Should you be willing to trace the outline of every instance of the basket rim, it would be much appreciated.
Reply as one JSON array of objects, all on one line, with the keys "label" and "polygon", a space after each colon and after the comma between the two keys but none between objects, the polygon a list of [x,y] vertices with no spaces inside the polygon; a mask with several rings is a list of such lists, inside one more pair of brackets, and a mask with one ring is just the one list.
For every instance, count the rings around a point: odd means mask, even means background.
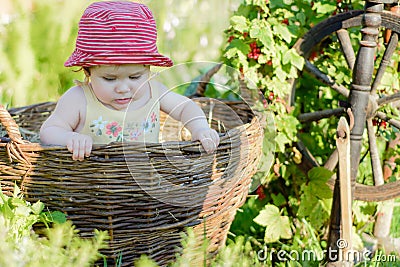
[{"label": "basket rim", "polygon": [[[67,147],[55,144],[45,145],[38,142],[33,142],[26,140],[24,140],[19,129],[19,125],[15,121],[13,117],[29,110],[42,107],[53,107],[58,102],[47,101],[20,107],[14,107],[7,109],[2,105],[0,105],[0,125],[5,127],[7,133],[13,132],[10,142],[17,143],[19,148],[24,150],[27,149],[36,151],[49,150],[56,150],[65,149]],[[155,147],[160,146],[164,147],[178,146],[186,148],[192,147],[188,150],[194,150],[199,153],[202,149],[200,141],[172,141],[146,142],[124,141],[122,142],[112,142],[105,144],[93,144],[93,151],[100,149],[107,148],[124,145],[130,145],[139,147],[143,146],[150,147]],[[193,100],[202,103],[206,101],[219,101],[228,104],[246,104],[249,108],[249,114],[253,114],[251,120],[233,128],[229,129],[223,133],[219,133],[221,143],[222,143],[234,135],[238,128],[242,127],[247,128],[253,124],[258,124],[260,129],[262,129],[260,112],[255,111],[245,102],[241,100],[234,100],[220,99],[205,97],[194,97]],[[4,142],[0,142],[0,147],[6,146],[8,142]],[[6,124],[12,124],[9,128]],[[240,133],[246,129],[239,130]],[[5,120],[4,117],[8,117]]]}]

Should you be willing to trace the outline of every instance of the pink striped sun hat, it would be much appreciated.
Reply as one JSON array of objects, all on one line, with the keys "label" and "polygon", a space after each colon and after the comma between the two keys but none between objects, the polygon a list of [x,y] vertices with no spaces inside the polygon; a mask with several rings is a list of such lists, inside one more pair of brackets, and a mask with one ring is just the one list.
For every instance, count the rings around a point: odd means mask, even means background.
[{"label": "pink striped sun hat", "polygon": [[82,16],[79,23],[79,29],[74,52],[64,64],[64,66],[69,67],[75,66],[88,67],[96,65],[131,64],[141,64],[168,67],[173,65],[171,59],[159,53],[156,45],[157,35],[156,24],[152,13],[148,7],[143,4],[125,1],[105,1],[93,3],[87,7]]}]

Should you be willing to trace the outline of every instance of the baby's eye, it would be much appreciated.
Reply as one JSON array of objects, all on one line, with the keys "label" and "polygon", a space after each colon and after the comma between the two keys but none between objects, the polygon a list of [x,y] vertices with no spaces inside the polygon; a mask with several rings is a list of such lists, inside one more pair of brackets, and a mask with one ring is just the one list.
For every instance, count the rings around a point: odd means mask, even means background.
[{"label": "baby's eye", "polygon": [[112,77],[102,77],[104,80],[109,81],[113,81],[116,79]]},{"label": "baby's eye", "polygon": [[130,76],[128,77],[132,80],[136,80],[140,78],[142,76]]}]

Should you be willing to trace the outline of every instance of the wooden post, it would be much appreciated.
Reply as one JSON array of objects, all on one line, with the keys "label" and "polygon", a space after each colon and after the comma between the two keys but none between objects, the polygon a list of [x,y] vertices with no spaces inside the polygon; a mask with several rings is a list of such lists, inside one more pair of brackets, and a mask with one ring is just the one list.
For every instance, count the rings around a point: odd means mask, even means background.
[{"label": "wooden post", "polygon": [[335,266],[331,263],[339,261],[339,253],[337,243],[340,238],[341,234],[341,221],[340,188],[339,178],[340,177],[336,176],[334,187],[332,205],[330,219],[329,232],[328,241],[328,245],[326,257],[328,263],[326,267]]},{"label": "wooden post", "polygon": [[333,197],[333,201],[331,215],[330,229],[328,243],[328,251],[327,258],[328,262],[327,266],[353,266],[354,260],[354,253],[352,249],[352,197],[351,174],[350,145],[350,131],[349,126],[345,118],[341,117],[338,124],[336,144],[337,146],[338,168]]},{"label": "wooden post", "polygon": [[341,117],[338,123],[336,144],[338,149],[339,164],[338,169],[340,185],[340,195],[341,217],[342,234],[340,239],[337,242],[337,247],[341,250],[342,260],[350,263],[350,267],[354,261],[352,246],[352,199],[351,176],[350,153],[350,131],[349,126],[345,118]]}]

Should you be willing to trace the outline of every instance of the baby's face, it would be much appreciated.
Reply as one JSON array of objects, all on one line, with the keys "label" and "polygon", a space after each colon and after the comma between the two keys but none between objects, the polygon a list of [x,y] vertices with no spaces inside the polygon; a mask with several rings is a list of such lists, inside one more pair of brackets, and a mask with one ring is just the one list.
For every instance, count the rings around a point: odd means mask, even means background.
[{"label": "baby's face", "polygon": [[150,72],[150,67],[140,64],[123,64],[121,65],[103,65],[92,67],[89,69],[92,88],[98,100],[111,109],[120,110],[125,110],[131,101],[138,101],[144,96],[148,95],[149,89],[148,80]]}]

